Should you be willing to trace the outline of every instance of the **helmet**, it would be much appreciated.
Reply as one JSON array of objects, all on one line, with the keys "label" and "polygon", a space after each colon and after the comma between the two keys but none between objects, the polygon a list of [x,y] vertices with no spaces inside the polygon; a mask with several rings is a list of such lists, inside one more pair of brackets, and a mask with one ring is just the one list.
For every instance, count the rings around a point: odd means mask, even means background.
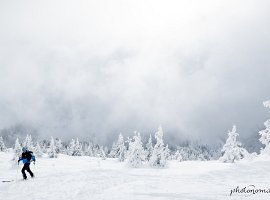
[{"label": "helmet", "polygon": [[27,150],[27,147],[23,147],[22,150],[24,152],[28,151]]}]

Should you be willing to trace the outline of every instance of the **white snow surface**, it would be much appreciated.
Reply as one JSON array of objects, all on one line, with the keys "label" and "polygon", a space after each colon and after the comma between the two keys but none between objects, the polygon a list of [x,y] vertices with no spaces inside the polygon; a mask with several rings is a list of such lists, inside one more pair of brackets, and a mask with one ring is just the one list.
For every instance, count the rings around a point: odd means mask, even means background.
[{"label": "white snow surface", "polygon": [[[60,154],[58,158],[41,158],[36,160],[36,165],[30,165],[36,177],[25,181],[22,180],[20,169],[23,165],[17,166],[12,164],[11,160],[13,155],[9,153],[4,153],[0,152],[0,175],[1,179],[0,188],[0,200],[15,200],[19,199],[36,200],[125,200],[147,200],[151,199],[164,200],[174,200],[178,199],[185,200],[225,200],[244,199],[248,200],[261,199],[270,199],[270,193],[256,194],[248,196],[247,194],[233,194],[230,197],[230,191],[238,186],[242,188],[246,186],[253,185],[259,189],[270,189],[270,158],[261,156],[252,161],[242,161],[235,163],[223,163],[216,161],[188,161],[182,162],[172,161],[168,162],[168,167],[164,169],[154,169],[149,167],[137,168],[129,168],[125,162],[121,163],[116,159],[112,159],[102,160],[98,158],[84,157],[73,157]],[[6,183],[2,183],[3,180],[15,180],[12,182]]]}]

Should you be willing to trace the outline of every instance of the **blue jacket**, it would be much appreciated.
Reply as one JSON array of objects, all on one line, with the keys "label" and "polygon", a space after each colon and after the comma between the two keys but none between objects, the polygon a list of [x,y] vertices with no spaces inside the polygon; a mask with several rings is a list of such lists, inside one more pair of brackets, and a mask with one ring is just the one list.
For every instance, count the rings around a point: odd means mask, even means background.
[{"label": "blue jacket", "polygon": [[23,163],[24,164],[32,162],[30,161],[35,161],[35,157],[32,151],[28,151],[27,149],[27,151],[22,153],[22,155],[19,159],[18,162],[22,161]]}]

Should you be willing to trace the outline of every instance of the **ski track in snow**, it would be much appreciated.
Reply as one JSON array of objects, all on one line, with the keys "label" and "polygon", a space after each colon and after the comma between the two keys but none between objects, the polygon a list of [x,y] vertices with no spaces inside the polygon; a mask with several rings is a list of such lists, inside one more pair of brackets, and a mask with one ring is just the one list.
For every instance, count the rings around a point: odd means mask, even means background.
[{"label": "ski track in snow", "polygon": [[37,177],[26,181],[22,181],[21,173],[19,169],[16,181],[16,174],[18,167],[11,162],[12,155],[7,153],[0,153],[0,158],[2,162],[0,164],[0,176],[2,180],[15,180],[14,182],[6,183],[0,183],[0,200],[7,200],[23,199],[32,200],[91,200],[144,200],[148,199],[167,200],[215,200],[219,199],[232,200],[244,199],[248,200],[261,199],[259,200],[270,199],[270,194],[257,194],[246,197],[242,194],[234,194],[230,197],[230,191],[238,186],[242,187],[250,185],[254,185],[258,188],[266,189],[270,188],[270,158],[258,158],[253,161],[243,161],[233,164],[221,163],[217,161],[188,161],[179,163],[174,161],[169,161],[169,167],[164,169],[154,169],[146,167],[135,169],[127,167],[125,163],[120,163],[115,159],[101,160],[97,158],[83,157],[71,157],[63,155],[56,159],[50,159],[46,158],[38,159],[35,166],[31,164],[31,168]]}]

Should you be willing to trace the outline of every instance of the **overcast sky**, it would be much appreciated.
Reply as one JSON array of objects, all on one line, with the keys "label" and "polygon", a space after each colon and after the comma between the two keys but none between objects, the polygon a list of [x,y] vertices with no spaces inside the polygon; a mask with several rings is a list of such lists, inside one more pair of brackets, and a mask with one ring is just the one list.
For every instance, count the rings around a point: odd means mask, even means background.
[{"label": "overcast sky", "polygon": [[226,137],[226,132],[235,124],[241,137],[249,137],[263,127],[263,123],[270,115],[270,111],[263,107],[262,102],[270,98],[270,1],[232,0],[221,1],[207,0],[113,0],[60,0],[42,1],[0,0],[0,129],[19,123],[35,126],[41,134],[66,137],[94,135],[102,142],[122,131],[125,136],[137,130],[143,133],[153,133],[161,123],[166,134],[179,138],[187,137],[211,141]]}]

